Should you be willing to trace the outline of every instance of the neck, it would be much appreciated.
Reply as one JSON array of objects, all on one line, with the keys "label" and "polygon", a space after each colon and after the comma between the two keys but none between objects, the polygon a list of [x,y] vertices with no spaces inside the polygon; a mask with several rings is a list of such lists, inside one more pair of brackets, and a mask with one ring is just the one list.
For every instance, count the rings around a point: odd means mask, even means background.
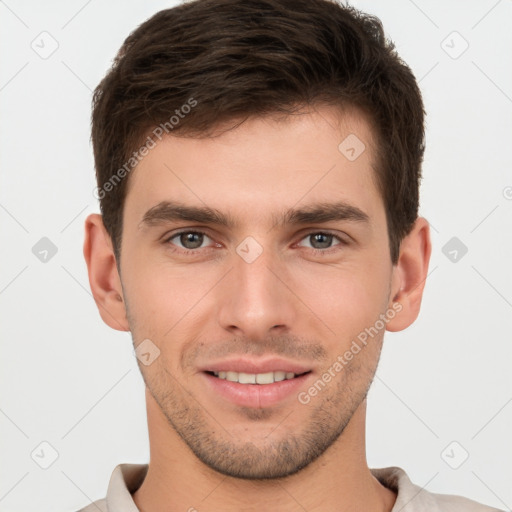
[{"label": "neck", "polygon": [[153,512],[161,510],[208,511],[222,510],[226,512],[272,510],[286,512],[299,509],[327,512],[346,512],[354,510],[371,510],[377,512],[390,512],[396,499],[396,494],[381,484],[371,473],[366,463],[365,439],[366,400],[359,406],[341,436],[321,457],[297,473],[282,479],[253,481],[225,476],[205,466],[189,449],[168,423],[150,393],[146,389],[146,396],[150,445],[150,461],[147,474],[141,486],[133,495],[134,502],[141,512]]}]

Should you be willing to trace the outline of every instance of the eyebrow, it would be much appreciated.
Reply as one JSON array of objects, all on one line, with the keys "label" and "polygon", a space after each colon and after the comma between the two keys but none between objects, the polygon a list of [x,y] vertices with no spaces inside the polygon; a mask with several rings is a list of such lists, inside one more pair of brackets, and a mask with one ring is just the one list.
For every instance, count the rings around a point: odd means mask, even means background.
[{"label": "eyebrow", "polygon": [[[146,211],[138,228],[155,226],[174,221],[183,221],[217,225],[229,228],[237,227],[240,223],[232,216],[207,206],[201,207],[187,205],[176,201],[163,201]],[[312,223],[323,223],[333,221],[352,221],[366,223],[370,221],[368,214],[357,207],[342,201],[331,203],[326,202],[311,204],[299,209],[290,208],[279,215],[272,215],[274,225],[298,225]]]}]

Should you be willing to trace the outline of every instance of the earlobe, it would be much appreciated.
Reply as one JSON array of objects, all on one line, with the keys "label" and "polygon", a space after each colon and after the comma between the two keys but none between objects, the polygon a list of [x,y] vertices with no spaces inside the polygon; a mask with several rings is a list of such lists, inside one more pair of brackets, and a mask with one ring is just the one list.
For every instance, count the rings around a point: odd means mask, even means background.
[{"label": "earlobe", "polygon": [[121,331],[129,331],[129,329],[121,284],[111,240],[103,224],[102,216],[98,214],[90,214],[85,221],[85,237],[83,251],[88,269],[89,282],[94,299],[104,322],[112,328]]},{"label": "earlobe", "polygon": [[431,252],[431,246],[429,225],[426,219],[418,217],[411,231],[402,241],[400,248],[400,253],[398,261],[393,270],[391,301],[389,308],[395,303],[401,304],[400,313],[387,323],[386,330],[391,331],[399,331],[405,329],[413,323],[419,314],[423,292],[427,275]]}]

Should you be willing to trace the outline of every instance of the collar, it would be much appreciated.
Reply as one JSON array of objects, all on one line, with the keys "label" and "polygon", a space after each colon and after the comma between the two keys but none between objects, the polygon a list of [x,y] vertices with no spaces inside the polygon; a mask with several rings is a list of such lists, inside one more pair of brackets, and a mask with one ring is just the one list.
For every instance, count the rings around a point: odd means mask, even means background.
[{"label": "collar", "polygon": [[[396,502],[391,512],[405,511],[410,512],[441,512],[437,503],[431,493],[412,483],[405,471],[398,466],[382,468],[370,468],[371,473],[383,485],[397,493]],[[132,495],[141,485],[147,473],[149,464],[133,464],[123,463],[115,467],[109,483],[106,500],[109,512],[139,512],[133,500]]]}]

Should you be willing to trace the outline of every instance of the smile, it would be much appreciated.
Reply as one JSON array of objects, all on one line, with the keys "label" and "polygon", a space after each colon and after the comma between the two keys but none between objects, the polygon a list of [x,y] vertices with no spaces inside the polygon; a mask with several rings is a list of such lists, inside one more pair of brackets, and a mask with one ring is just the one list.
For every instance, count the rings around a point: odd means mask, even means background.
[{"label": "smile", "polygon": [[202,374],[209,393],[212,393],[212,399],[226,400],[236,406],[255,408],[263,408],[276,406],[286,401],[294,400],[299,392],[307,387],[307,383],[314,375],[312,371],[307,371],[302,373],[286,372],[281,370],[253,373],[218,370],[220,371],[203,371]]},{"label": "smile", "polygon": [[222,371],[216,372],[210,372],[216,377],[227,380],[231,382],[236,382],[242,384],[253,384],[266,385],[281,381],[293,379],[299,375],[292,372],[278,371],[274,371],[263,373],[251,373],[228,371]]}]

